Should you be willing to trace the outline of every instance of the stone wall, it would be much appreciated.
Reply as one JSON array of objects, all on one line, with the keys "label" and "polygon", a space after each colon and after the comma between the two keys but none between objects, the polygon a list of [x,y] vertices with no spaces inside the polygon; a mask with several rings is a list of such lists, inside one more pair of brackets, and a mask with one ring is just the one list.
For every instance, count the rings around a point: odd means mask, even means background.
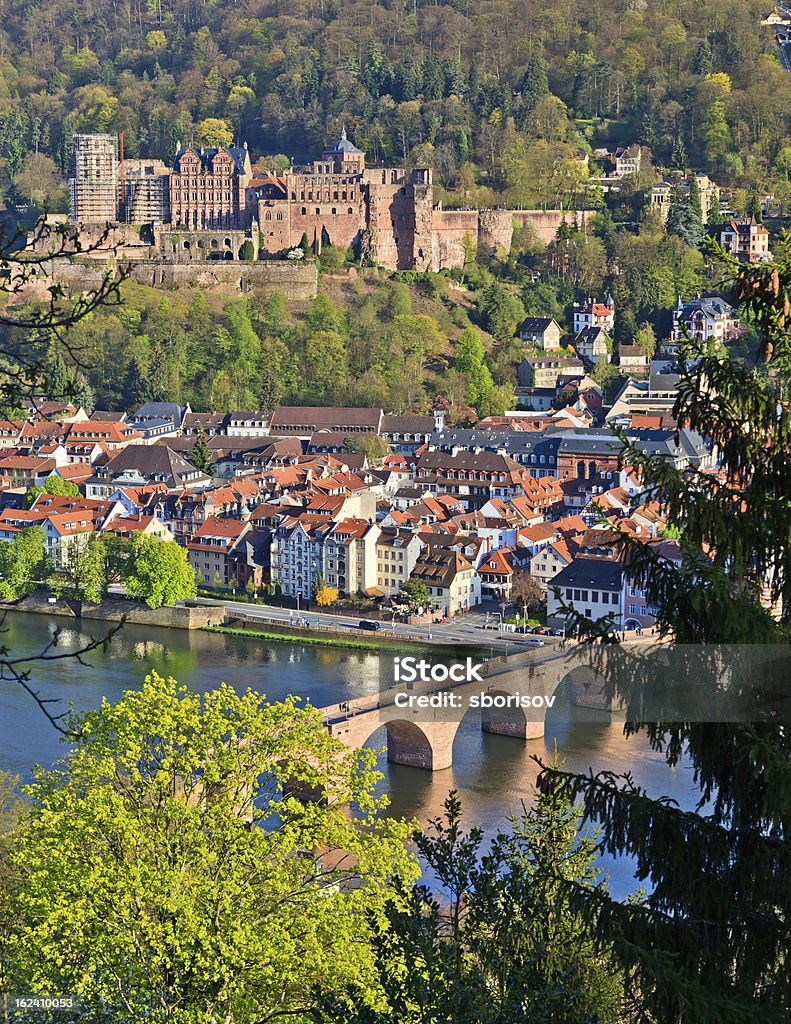
[{"label": "stone wall", "polygon": [[275,290],[282,291],[288,299],[301,300],[315,298],[317,294],[318,278],[317,265],[312,262],[301,262],[295,263],[283,260],[274,260],[249,263],[237,261],[212,261],[183,264],[164,263],[157,261],[141,261],[130,266],[132,280],[154,287],[171,288],[199,288],[204,291],[235,292],[256,292],[266,295]]},{"label": "stone wall", "polygon": [[432,229],[432,270],[437,272],[443,269],[460,268],[464,266],[465,256],[465,238],[470,240],[474,255],[479,241],[479,214],[476,210],[462,211],[437,209],[433,211]]},{"label": "stone wall", "polygon": [[554,240],[558,229],[564,221],[570,225],[576,225],[581,228],[590,223],[594,215],[594,211],[528,210],[521,210],[517,211],[510,211],[509,216],[523,228],[530,227],[542,243],[547,244]]},{"label": "stone wall", "polygon": [[262,250],[271,256],[299,245],[304,233],[311,245],[329,244],[338,248],[349,248],[358,241],[365,218],[362,202],[357,197],[353,200],[339,200],[332,202],[289,201],[271,204],[266,201],[259,201],[257,215]]}]

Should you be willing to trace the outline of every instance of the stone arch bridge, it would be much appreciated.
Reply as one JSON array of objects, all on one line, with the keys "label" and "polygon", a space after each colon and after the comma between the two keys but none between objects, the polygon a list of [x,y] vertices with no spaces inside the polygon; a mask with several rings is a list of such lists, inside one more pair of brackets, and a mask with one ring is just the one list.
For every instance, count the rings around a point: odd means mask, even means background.
[{"label": "stone arch bridge", "polygon": [[[475,679],[441,685],[434,682],[398,685],[374,695],[320,708],[324,727],[344,745],[359,749],[383,725],[387,730],[387,753],[389,762],[436,771],[452,766],[453,742],[462,719],[470,708],[480,707],[484,731],[525,740],[537,739],[544,735],[546,709],[552,706],[562,683],[568,679],[571,704],[615,711],[605,683],[606,647],[575,644],[562,650],[558,644],[477,663],[483,683]],[[619,644],[621,653],[634,647],[645,649],[645,644]]]}]

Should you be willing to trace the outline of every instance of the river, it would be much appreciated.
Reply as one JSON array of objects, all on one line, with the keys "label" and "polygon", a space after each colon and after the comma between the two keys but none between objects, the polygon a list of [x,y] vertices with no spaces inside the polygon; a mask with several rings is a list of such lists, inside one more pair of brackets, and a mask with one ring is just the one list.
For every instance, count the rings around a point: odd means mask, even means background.
[{"label": "river", "polygon": [[[174,630],[128,625],[104,648],[91,653],[88,668],[71,659],[36,666],[33,683],[43,698],[60,698],[64,709],[70,701],[77,709],[97,708],[103,696],[113,702],[127,689],[136,688],[149,669],[177,678],[195,692],[210,689],[223,680],[241,691],[251,687],[274,701],[294,693],[318,706],[375,693],[381,684],[392,685],[392,655]],[[523,803],[529,804],[538,768],[530,756],[550,757],[555,744],[569,771],[606,770],[632,773],[635,782],[655,796],[672,796],[682,807],[691,808],[696,800],[689,765],[669,769],[661,754],[651,750],[643,737],[624,738],[622,726],[604,713],[557,704],[548,712],[545,737],[528,743],[482,732],[471,712],[463,722],[454,744],[452,768],[434,773],[389,764],[383,754],[378,761],[384,776],[380,786],[390,797],[389,813],[425,821],[440,814],[449,789],[459,790],[468,826],[479,826],[488,837],[507,825],[508,814],[520,812]],[[13,682],[0,680],[0,768],[29,779],[34,763],[49,765],[64,754],[63,743],[32,700]],[[9,612],[0,641],[17,655],[39,652],[58,627],[63,650],[86,642],[89,632],[71,620]],[[611,891],[621,899],[637,887],[630,862],[602,859],[602,867],[609,873]],[[104,636],[108,625],[97,621],[87,626],[91,636]],[[384,730],[372,737],[371,745],[381,747],[385,744]]]}]

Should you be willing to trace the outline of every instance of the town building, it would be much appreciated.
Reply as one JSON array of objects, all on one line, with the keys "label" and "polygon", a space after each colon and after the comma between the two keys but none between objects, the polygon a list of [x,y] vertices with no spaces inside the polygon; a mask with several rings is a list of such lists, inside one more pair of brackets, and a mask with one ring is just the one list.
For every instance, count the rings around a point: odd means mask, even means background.
[{"label": "town building", "polygon": [[196,574],[196,578],[204,585],[233,586],[244,586],[247,574],[239,572],[240,564],[239,554],[244,538],[253,528],[251,522],[230,518],[209,517],[200,527],[186,546],[189,562]]},{"label": "town building", "polygon": [[640,174],[642,158],[642,148],[638,143],[627,147],[618,147],[609,157],[613,169],[612,173],[617,178],[623,178]]},{"label": "town building", "polygon": [[518,336],[521,340],[547,351],[559,349],[562,330],[560,326],[554,318],[542,317],[527,317],[519,326],[517,330]]},{"label": "town building", "polygon": [[481,600],[481,581],[478,572],[464,554],[452,547],[447,548],[431,545],[423,550],[412,573],[412,579],[424,583],[428,590],[431,604],[445,617],[452,617],[477,606]]},{"label": "town building", "polygon": [[648,373],[650,368],[650,358],[644,349],[635,345],[621,345],[618,352],[618,359],[621,372],[628,375],[633,375],[642,376]]},{"label": "town building", "polygon": [[672,342],[676,343],[686,337],[706,343],[714,342],[723,344],[737,336],[740,326],[732,308],[727,302],[718,296],[699,296],[684,303],[680,298],[673,312],[673,323],[671,336]]},{"label": "town building", "polygon": [[409,579],[414,569],[421,551],[424,545],[417,533],[397,527],[383,527],[376,542],[377,576],[376,586],[384,599],[396,596],[405,582]]},{"label": "town building", "polygon": [[565,626],[567,619],[566,607],[592,621],[611,618],[616,629],[622,626],[623,619],[623,570],[621,565],[614,557],[607,555],[593,555],[580,553],[552,579],[547,591],[547,623],[557,628]]},{"label": "town building", "polygon": [[756,221],[754,216],[740,220],[732,220],[720,230],[720,244],[728,252],[737,257],[740,261],[745,263],[766,261],[771,259],[771,254],[769,250],[769,232],[764,225]]},{"label": "town building", "polygon": [[583,362],[570,353],[565,355],[553,354],[526,356],[520,363],[518,367],[518,382],[521,387],[529,387],[537,389],[550,389],[555,390],[559,377],[585,373],[585,368]]},{"label": "town building", "polygon": [[[651,188],[651,207],[658,212],[662,222],[666,222],[674,192],[678,187],[688,193],[691,187],[692,178],[679,176],[665,179]],[[703,224],[708,223],[708,214],[711,205],[715,200],[719,201],[720,188],[703,173],[699,173],[695,175],[697,182]]]},{"label": "town building", "polygon": [[581,359],[590,366],[594,364],[600,359],[609,359],[610,347],[605,329],[599,326],[590,326],[582,328],[574,337],[574,348]]},{"label": "town building", "polygon": [[608,294],[603,304],[589,297],[585,303],[575,303],[573,307],[573,331],[576,337],[584,330],[588,328],[600,328],[606,333],[612,333],[614,328],[615,304],[612,295]]}]

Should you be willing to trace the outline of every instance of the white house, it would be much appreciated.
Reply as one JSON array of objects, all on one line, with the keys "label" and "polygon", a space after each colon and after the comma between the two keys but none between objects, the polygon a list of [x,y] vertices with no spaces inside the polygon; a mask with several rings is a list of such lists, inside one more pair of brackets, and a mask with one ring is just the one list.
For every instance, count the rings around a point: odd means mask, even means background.
[{"label": "white house", "polygon": [[598,327],[607,332],[612,332],[614,327],[615,305],[612,295],[608,294],[603,304],[589,297],[586,303],[581,304],[575,303],[573,309],[573,330],[575,335],[587,328]]}]

